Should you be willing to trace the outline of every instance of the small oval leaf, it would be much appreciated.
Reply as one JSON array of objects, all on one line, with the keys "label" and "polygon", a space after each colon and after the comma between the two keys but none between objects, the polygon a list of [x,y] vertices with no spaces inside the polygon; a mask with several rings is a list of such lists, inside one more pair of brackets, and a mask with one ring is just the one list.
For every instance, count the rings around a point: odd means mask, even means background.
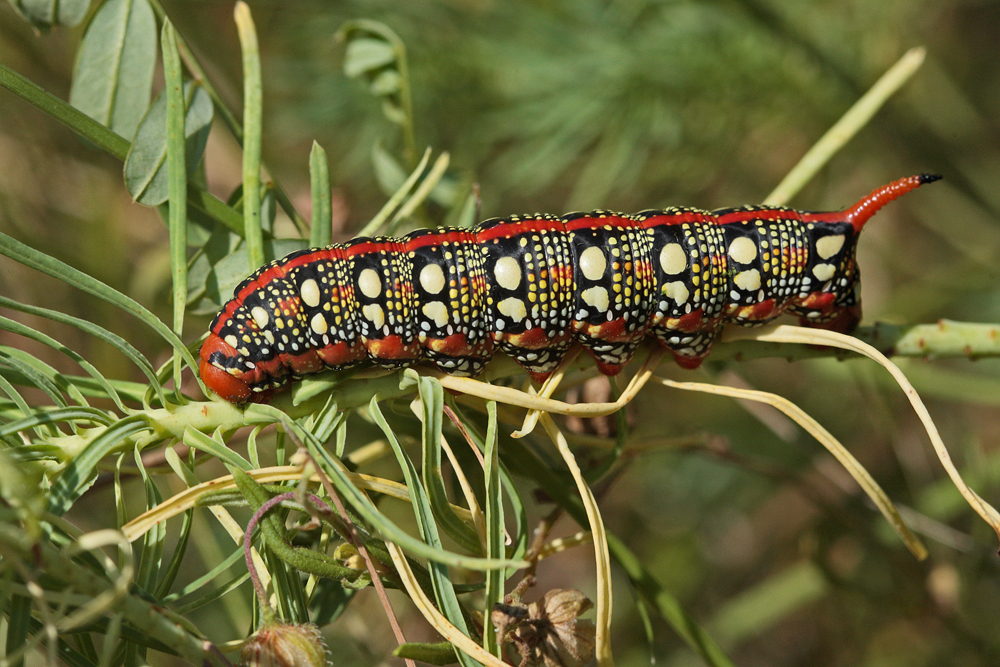
[{"label": "small oval leaf", "polygon": [[[135,138],[126,159],[124,169],[126,187],[135,202],[148,206],[154,206],[164,203],[168,198],[167,186],[165,118],[166,100],[162,91],[150,107],[135,133]],[[184,92],[186,109],[185,124],[185,152],[187,173],[192,175],[202,158],[213,118],[213,105],[207,92],[194,81],[185,81]]]},{"label": "small oval leaf", "polygon": [[80,23],[86,15],[91,0],[11,0],[11,4],[21,16],[39,30],[46,31],[56,26],[71,27]]},{"label": "small oval leaf", "polygon": [[147,0],[108,0],[97,12],[86,31],[77,56],[70,93],[71,104],[123,137],[131,139],[149,104],[157,53],[157,34],[155,18]]},{"label": "small oval leaf", "polygon": [[378,96],[394,95],[400,91],[401,82],[401,78],[398,70],[391,69],[386,69],[375,76],[369,84],[369,88],[371,93]]},{"label": "small oval leaf", "polygon": [[347,44],[344,63],[344,71],[347,76],[353,78],[370,71],[379,69],[395,62],[396,55],[391,44],[384,40],[369,36],[354,38]]}]

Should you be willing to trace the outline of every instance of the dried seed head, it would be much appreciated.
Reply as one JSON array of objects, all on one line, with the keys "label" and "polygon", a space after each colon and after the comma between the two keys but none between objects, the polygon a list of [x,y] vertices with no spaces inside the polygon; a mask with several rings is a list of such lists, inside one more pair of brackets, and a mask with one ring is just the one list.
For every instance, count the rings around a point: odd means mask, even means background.
[{"label": "dried seed head", "polygon": [[541,599],[526,606],[522,604],[495,604],[492,614],[492,619],[497,628],[501,641],[508,640],[516,647],[522,658],[522,665],[543,665],[547,667],[581,667],[590,660],[594,653],[596,629],[592,621],[578,617],[593,607],[590,600],[577,590],[554,589],[545,593]]},{"label": "dried seed head", "polygon": [[319,630],[314,624],[293,625],[275,621],[263,624],[243,648],[241,655],[241,667],[326,667],[328,663],[326,647]]}]

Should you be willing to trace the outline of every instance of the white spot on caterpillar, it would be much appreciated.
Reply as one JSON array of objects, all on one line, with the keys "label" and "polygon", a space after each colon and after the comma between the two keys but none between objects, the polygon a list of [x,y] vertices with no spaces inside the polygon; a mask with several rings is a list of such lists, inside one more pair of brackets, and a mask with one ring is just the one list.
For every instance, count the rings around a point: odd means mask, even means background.
[{"label": "white spot on caterpillar", "polygon": [[515,290],[519,285],[521,281],[521,267],[517,260],[511,257],[502,257],[496,263],[494,267],[494,274],[498,284],[503,288],[509,290]]},{"label": "white spot on caterpillar", "polygon": [[362,314],[370,321],[371,321],[376,329],[383,327],[385,320],[385,314],[383,308],[377,304],[370,304],[364,306],[362,309]]},{"label": "white spot on caterpillar", "polygon": [[328,326],[325,318],[322,313],[317,312],[313,317],[310,323],[311,328],[316,334],[321,335],[325,334],[328,330]]},{"label": "white spot on caterpillar", "polygon": [[527,313],[524,303],[520,298],[510,297],[500,302],[497,306],[499,312],[503,315],[511,319],[515,322],[520,322],[526,317]]},{"label": "white spot on caterpillar", "polygon": [[439,265],[435,264],[427,264],[421,271],[419,277],[419,281],[422,288],[429,294],[437,294],[441,292],[445,285],[445,277],[443,271]]},{"label": "white spot on caterpillar", "polygon": [[736,286],[745,291],[754,291],[760,289],[761,285],[761,279],[759,271],[752,269],[737,274],[734,279]]},{"label": "white spot on caterpillar", "polygon": [[669,243],[662,248],[660,255],[660,264],[664,272],[669,275],[675,275],[681,273],[687,266],[687,256],[682,246],[677,243]]},{"label": "white spot on caterpillar", "polygon": [[607,290],[603,287],[597,286],[585,290],[581,295],[585,303],[601,312],[607,311],[610,304]]},{"label": "white spot on caterpillar", "polygon": [[819,256],[825,260],[830,258],[837,254],[843,247],[845,240],[844,235],[833,235],[820,238],[816,243],[816,249]]},{"label": "white spot on caterpillar", "polygon": [[677,305],[682,305],[687,302],[690,295],[689,290],[683,281],[675,281],[665,285],[665,295],[674,300]]},{"label": "white spot on caterpillar", "polygon": [[592,246],[584,250],[580,256],[579,261],[580,269],[586,279],[593,280],[600,280],[604,275],[607,264],[606,258],[602,249],[596,246]]},{"label": "white spot on caterpillar", "polygon": [[831,279],[834,276],[836,269],[835,265],[824,263],[822,264],[817,264],[813,269],[813,274],[819,281],[824,282]]},{"label": "white spot on caterpillar", "polygon": [[738,237],[730,244],[728,252],[729,256],[735,261],[743,264],[747,264],[753,261],[757,255],[757,249],[753,241],[747,237]]},{"label": "white spot on caterpillar", "polygon": [[269,324],[269,314],[262,306],[256,306],[251,309],[251,316],[259,329],[263,329]]},{"label": "white spot on caterpillar", "polygon": [[370,298],[376,298],[381,294],[382,288],[381,281],[377,272],[370,268],[365,268],[360,274],[358,280],[358,285],[361,293]]},{"label": "white spot on caterpillar", "polygon": [[265,339],[269,344],[273,345],[275,341],[274,337],[271,331],[267,330],[263,330],[262,334]]},{"label": "white spot on caterpillar", "polygon": [[300,295],[304,303],[310,307],[315,307],[319,305],[321,296],[320,290],[316,281],[310,278],[303,282],[300,289]]},{"label": "white spot on caterpillar", "polygon": [[235,335],[229,335],[224,338],[224,342],[231,347],[235,349],[239,346],[239,341]]},{"label": "white spot on caterpillar", "polygon": [[422,306],[422,314],[429,319],[433,320],[435,325],[439,328],[443,327],[449,322],[448,313],[446,305],[440,301],[433,301]]}]

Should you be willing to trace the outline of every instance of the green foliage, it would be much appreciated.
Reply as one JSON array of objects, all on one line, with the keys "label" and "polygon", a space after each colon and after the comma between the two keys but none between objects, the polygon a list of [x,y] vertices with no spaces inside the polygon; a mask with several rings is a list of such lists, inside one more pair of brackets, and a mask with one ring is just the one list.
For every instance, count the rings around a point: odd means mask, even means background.
[{"label": "green foliage", "polygon": [[[268,603],[284,621],[325,625],[337,665],[373,664],[391,653],[439,664],[519,659],[498,643],[490,613],[529,573],[539,581],[531,599],[560,586],[592,591],[592,520],[576,486],[585,475],[599,500],[605,531],[596,532],[620,576],[614,625],[599,628],[599,646],[613,635],[619,664],[695,664],[996,664],[997,576],[989,535],[947,480],[927,464],[911,415],[868,367],[831,361],[728,363],[733,356],[831,356],[822,352],[736,345],[721,350],[706,375],[790,394],[853,449],[930,544],[930,564],[917,563],[814,445],[769,412],[746,413],[732,402],[649,389],[615,422],[561,422],[583,471],[576,477],[542,437],[509,438],[523,416],[504,405],[444,393],[438,379],[417,373],[330,372],[308,379],[272,404],[241,409],[203,396],[194,351],[207,321],[253,268],[271,258],[348,235],[344,226],[380,234],[423,225],[473,223],[483,200],[484,215],[603,206],[637,209],[669,204],[726,205],[760,200],[801,155],[917,37],[929,41],[930,66],[826,167],[831,183],[810,186],[800,200],[834,208],[875,184],[924,168],[945,171],[948,184],[894,210],[862,248],[866,298],[877,314],[907,321],[1000,319],[998,209],[991,124],[1000,102],[973,74],[995,65],[990,18],[958,2],[674,2],[344,3],[301,10],[240,5],[231,30],[219,30],[218,6],[176,8],[151,0],[106,0],[76,32],[31,33],[83,22],[89,2],[11,2],[0,59],[0,117],[0,248],[3,258],[0,336],[0,623],[6,660],[107,667],[171,659],[220,665],[266,617]],[[1000,457],[989,443],[1000,389],[995,358],[971,366],[965,358],[997,357],[995,326],[961,322],[863,331],[875,345],[914,357],[954,357],[931,365],[908,365],[970,483],[988,500],[1000,490]],[[399,588],[418,605],[422,592],[449,626],[484,649],[484,654],[390,637],[386,617],[358,612],[370,588]],[[254,601],[241,533],[261,512],[252,541],[267,594]],[[489,370],[492,381],[513,386],[518,370],[501,360]],[[566,379],[570,391],[592,391],[592,368]],[[70,71],[69,103],[46,91],[67,89],[47,67]],[[153,98],[158,47],[163,55],[165,89]],[[384,614],[405,618],[415,613],[398,595]],[[611,586],[608,568],[598,567],[597,591]],[[295,206],[312,204],[312,230]]]}]

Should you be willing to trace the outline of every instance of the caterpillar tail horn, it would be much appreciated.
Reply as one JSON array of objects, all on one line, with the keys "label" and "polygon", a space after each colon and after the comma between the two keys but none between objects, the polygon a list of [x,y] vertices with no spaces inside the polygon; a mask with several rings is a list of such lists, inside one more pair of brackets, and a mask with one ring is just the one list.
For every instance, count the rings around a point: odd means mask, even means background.
[{"label": "caterpillar tail horn", "polygon": [[872,216],[888,203],[924,184],[940,180],[942,176],[934,174],[921,174],[898,180],[875,190],[869,195],[861,200],[847,211],[847,220],[854,229],[858,233]]}]

